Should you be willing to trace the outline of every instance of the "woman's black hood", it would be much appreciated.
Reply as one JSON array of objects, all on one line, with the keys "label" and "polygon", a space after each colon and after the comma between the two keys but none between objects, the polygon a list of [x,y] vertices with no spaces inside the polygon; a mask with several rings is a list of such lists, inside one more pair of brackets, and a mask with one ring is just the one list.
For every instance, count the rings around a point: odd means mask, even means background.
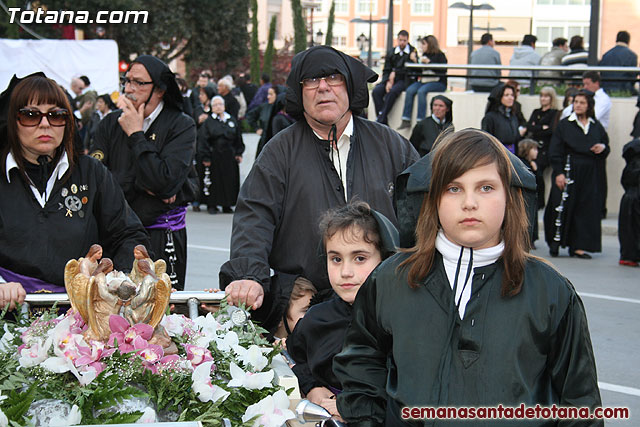
[{"label": "woman's black hood", "polygon": [[349,108],[355,115],[368,106],[369,98],[368,82],[375,82],[379,76],[375,72],[354,58],[328,46],[314,46],[294,56],[291,65],[291,70],[286,82],[287,86],[286,97],[286,112],[297,120],[303,119],[302,87],[300,83],[303,79],[308,78],[325,76],[334,73],[341,73],[345,78],[349,100]]},{"label": "woman's black hood", "polygon": [[433,113],[433,104],[435,100],[439,100],[443,101],[448,108],[448,111],[446,115],[446,123],[452,123],[453,119],[452,118],[452,107],[453,101],[447,97],[443,95],[436,95],[431,99],[430,104],[430,108]]},{"label": "woman's black hood", "polygon": [[182,94],[176,81],[175,75],[170,69],[167,64],[156,57],[149,55],[142,55],[137,57],[132,64],[138,63],[144,66],[154,83],[154,86],[161,90],[165,91],[163,98],[163,101],[167,104],[181,111],[183,110],[183,99]]}]

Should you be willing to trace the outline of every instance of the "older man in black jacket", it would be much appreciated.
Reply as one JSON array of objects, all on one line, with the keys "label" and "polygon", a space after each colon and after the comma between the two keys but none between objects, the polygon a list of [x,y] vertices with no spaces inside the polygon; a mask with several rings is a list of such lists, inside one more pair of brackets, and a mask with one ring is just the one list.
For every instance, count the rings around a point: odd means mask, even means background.
[{"label": "older man in black jacket", "polygon": [[183,291],[186,272],[186,205],[195,198],[197,190],[197,177],[193,164],[196,142],[196,128],[193,119],[182,111],[183,98],[177,85],[174,75],[166,64],[157,58],[149,55],[142,55],[134,61],[123,79],[123,94],[118,101],[119,109],[109,114],[100,124],[96,133],[92,156],[102,161],[113,174],[122,188],[129,203],[151,235],[151,248],[157,257],[164,259],[167,263],[173,287]]},{"label": "older man in black jacket", "polygon": [[244,303],[256,310],[264,305],[261,312],[254,313],[254,318],[274,317],[270,305],[288,299],[291,288],[271,283],[270,268],[279,273],[306,276],[319,290],[330,289],[326,266],[318,255],[319,240],[318,219],[329,208],[343,205],[354,197],[364,201],[396,223],[393,201],[395,177],[418,159],[417,153],[408,141],[387,127],[360,117],[359,112],[368,105],[367,82],[374,81],[378,75],[358,61],[330,47],[317,46],[295,55],[287,82],[287,112],[298,121],[277,134],[263,149],[240,191],[233,223],[230,260],[220,269],[220,283],[232,304]]}]

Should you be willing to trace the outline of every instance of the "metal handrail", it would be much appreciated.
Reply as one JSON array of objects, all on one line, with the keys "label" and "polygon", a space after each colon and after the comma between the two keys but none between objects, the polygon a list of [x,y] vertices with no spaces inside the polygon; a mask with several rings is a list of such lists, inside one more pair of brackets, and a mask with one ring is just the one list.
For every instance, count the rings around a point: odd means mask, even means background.
[{"label": "metal handrail", "polygon": [[[640,67],[620,67],[598,66],[591,66],[584,64],[577,64],[569,66],[555,65],[551,66],[541,65],[531,66],[517,65],[496,65],[454,64],[430,63],[426,64],[420,63],[405,63],[405,67],[410,75],[420,76],[422,71],[427,69],[432,70],[437,69],[452,70],[450,69],[463,70],[499,70],[532,71],[531,76],[506,76],[519,79],[529,79],[531,91],[535,91],[536,81],[539,80],[545,81],[550,80],[568,81],[566,80],[581,81],[582,76],[564,76],[560,77],[552,76],[538,76],[537,71],[553,71],[576,74],[585,71],[612,72],[623,73],[640,73]],[[612,82],[633,82],[640,81],[638,78],[625,78],[621,76],[604,78],[601,80]],[[468,79],[482,79],[493,76],[474,76],[466,74],[457,74],[455,75],[446,73],[446,77],[462,77]],[[495,78],[506,78],[499,76],[495,76]]]},{"label": "metal handrail", "polygon": [[590,66],[583,64],[578,64],[570,66],[546,66],[540,65],[532,66],[510,65],[487,65],[465,64],[453,64],[431,63],[427,64],[419,63],[405,63],[405,67],[410,69],[414,68],[419,69],[457,69],[480,70],[508,70],[531,71],[586,71],[613,72],[640,73],[640,67],[620,67],[598,66]]},{"label": "metal handrail", "polygon": [[[198,307],[200,303],[219,305],[222,300],[225,296],[225,291],[220,291],[211,293],[202,291],[179,291],[171,293],[169,304],[187,304],[190,318],[195,319],[198,315]],[[30,305],[52,305],[57,302],[60,305],[70,305],[70,301],[67,293],[37,293],[33,294],[28,294],[25,299],[25,303],[22,310],[28,310]]]}]

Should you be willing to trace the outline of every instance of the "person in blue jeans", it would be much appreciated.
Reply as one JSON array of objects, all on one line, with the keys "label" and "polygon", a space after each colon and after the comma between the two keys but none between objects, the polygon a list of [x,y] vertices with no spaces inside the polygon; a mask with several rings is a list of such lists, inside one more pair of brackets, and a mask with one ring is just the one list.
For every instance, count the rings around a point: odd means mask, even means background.
[{"label": "person in blue jeans", "polygon": [[[442,92],[446,90],[447,84],[446,69],[440,69],[438,70],[426,70],[420,78],[406,89],[404,110],[402,116],[402,122],[399,130],[411,127],[411,118],[415,96],[418,95],[418,102],[417,121],[421,121],[426,117],[427,105],[427,94],[430,92]],[[421,48],[423,53],[419,60],[421,64],[438,63],[447,64],[447,59],[444,53],[440,50],[437,38],[433,34],[420,39]],[[413,58],[413,62],[418,62],[418,58]]]}]

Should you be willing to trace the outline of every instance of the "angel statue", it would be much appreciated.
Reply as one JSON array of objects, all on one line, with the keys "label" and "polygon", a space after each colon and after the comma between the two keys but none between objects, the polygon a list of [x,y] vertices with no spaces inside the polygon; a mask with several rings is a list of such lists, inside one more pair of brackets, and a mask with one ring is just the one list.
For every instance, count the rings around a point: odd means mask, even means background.
[{"label": "angel statue", "polygon": [[107,341],[110,335],[109,319],[110,315],[122,315],[132,326],[138,323],[146,323],[154,328],[154,335],[150,342],[161,345],[165,348],[165,355],[177,350],[164,330],[159,324],[167,308],[171,291],[170,279],[166,273],[166,263],[162,260],[152,262],[145,247],[139,244],[134,250],[134,263],[130,275],[113,270],[113,264],[109,258],[102,258],[102,248],[97,244],[91,246],[86,256],[77,260],[70,260],[65,267],[65,284],[72,306],[82,317],[89,326],[84,336],[87,340]]}]

